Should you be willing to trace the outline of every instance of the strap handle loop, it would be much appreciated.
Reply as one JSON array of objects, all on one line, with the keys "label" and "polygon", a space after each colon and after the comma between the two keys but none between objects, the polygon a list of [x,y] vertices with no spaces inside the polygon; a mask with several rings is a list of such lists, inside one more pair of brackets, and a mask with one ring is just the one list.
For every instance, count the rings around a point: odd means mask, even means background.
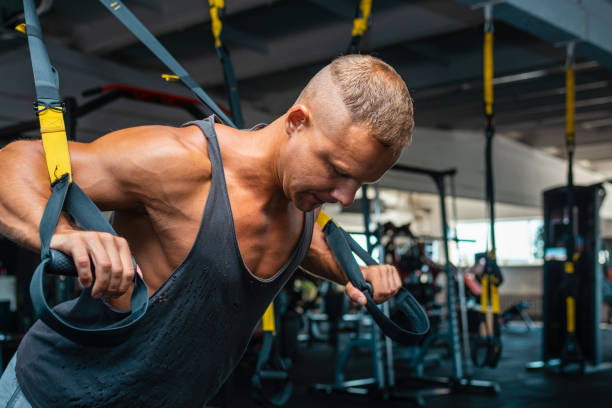
[{"label": "strap handle loop", "polygon": [[366,281],[354,257],[353,252],[368,265],[374,265],[378,264],[348,233],[334,223],[322,210],[317,220],[317,222],[322,228],[328,244],[342,267],[349,280],[355,287],[363,292],[367,299],[366,308],[381,329],[383,333],[395,341],[405,344],[414,344],[416,340],[427,333],[430,327],[428,317],[423,309],[409,291],[402,287],[398,293],[393,299],[395,303],[395,311],[392,315],[396,321],[386,316],[378,307],[373,299],[373,289],[370,283]]}]

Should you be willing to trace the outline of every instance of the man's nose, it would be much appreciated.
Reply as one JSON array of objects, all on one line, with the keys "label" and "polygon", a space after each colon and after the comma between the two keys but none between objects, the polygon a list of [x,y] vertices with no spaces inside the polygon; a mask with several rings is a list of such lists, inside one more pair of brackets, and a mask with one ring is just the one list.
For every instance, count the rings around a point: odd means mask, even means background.
[{"label": "man's nose", "polygon": [[354,180],[346,179],[348,180],[344,180],[331,191],[331,197],[339,202],[344,206],[347,206],[353,203],[356,193],[360,186],[360,184]]}]

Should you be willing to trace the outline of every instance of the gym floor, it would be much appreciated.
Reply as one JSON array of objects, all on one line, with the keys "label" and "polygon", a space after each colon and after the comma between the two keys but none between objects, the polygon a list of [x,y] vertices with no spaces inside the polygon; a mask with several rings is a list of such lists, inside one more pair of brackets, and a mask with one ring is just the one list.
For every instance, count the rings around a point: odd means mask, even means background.
[{"label": "gym floor", "polygon": [[[589,374],[579,379],[574,375],[561,376],[547,371],[526,371],[525,364],[539,359],[541,330],[536,328],[530,332],[522,332],[514,326],[504,332],[504,354],[497,369],[475,369],[473,379],[495,381],[502,387],[498,395],[479,392],[457,392],[445,395],[428,395],[427,388],[421,388],[425,406],[430,408],[445,407],[469,408],[490,407],[577,407],[583,404],[589,407],[609,407],[612,383],[612,370]],[[292,377],[294,381],[294,392],[286,407],[296,408],[369,407],[379,406],[394,407],[416,406],[407,400],[382,400],[371,397],[341,394],[327,395],[313,391],[311,385],[317,383],[329,383],[333,381],[335,354],[331,346],[319,343],[309,346],[302,342],[292,369]],[[254,401],[245,389],[250,389],[248,368],[241,366],[236,373],[232,387],[229,407],[251,407],[265,406]],[[369,353],[356,353],[355,357],[348,365],[347,373],[354,378],[371,376]],[[602,330],[601,335],[603,361],[612,361],[612,328]],[[427,370],[426,375],[443,376],[450,371],[450,361],[445,358],[441,366]],[[398,386],[398,392],[406,393],[420,391],[414,384],[412,388]],[[401,365],[396,364],[396,374],[401,381]]]}]

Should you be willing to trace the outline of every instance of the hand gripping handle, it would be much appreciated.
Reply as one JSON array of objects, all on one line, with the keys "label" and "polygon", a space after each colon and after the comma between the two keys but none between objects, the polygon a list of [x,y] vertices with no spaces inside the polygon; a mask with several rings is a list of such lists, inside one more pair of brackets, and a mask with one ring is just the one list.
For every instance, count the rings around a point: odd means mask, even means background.
[{"label": "hand gripping handle", "polygon": [[370,283],[366,282],[360,268],[353,256],[353,251],[368,265],[375,265],[379,264],[340,227],[330,220],[323,227],[324,234],[331,249],[350,281],[355,287],[363,292],[367,300],[366,307],[384,334],[393,340],[405,344],[413,344],[428,332],[430,327],[428,318],[425,311],[412,295],[403,286],[392,299],[395,305],[391,314],[392,318],[388,317],[378,308],[373,299],[373,289]]}]

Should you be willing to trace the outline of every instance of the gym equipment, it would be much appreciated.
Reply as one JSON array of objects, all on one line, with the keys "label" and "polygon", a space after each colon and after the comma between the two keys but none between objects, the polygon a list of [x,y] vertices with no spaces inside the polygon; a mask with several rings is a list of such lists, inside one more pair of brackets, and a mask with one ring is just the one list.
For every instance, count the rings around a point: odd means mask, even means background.
[{"label": "gym equipment", "polygon": [[[59,97],[57,73],[50,63],[42,37],[42,32],[32,0],[24,0],[26,25],[20,29],[27,34],[29,43],[37,95],[36,111],[40,121],[44,148],[53,190],[41,222],[42,262],[34,273],[31,286],[31,296],[36,314],[51,327],[76,342],[93,345],[106,345],[121,341],[126,337],[130,328],[145,314],[148,303],[148,291],[141,277],[136,273],[130,314],[118,320],[99,323],[94,327],[84,327],[72,324],[50,308],[44,297],[42,281],[44,272],[71,274],[64,269],[72,263],[62,254],[49,249],[49,242],[62,209],[66,209],[84,228],[115,233],[98,209],[72,181],[70,171],[70,162],[63,116],[64,106]],[[165,79],[181,79],[203,103],[227,123],[234,125],[180,65],[120,1],[100,1],[119,18],[138,38],[174,72],[174,76],[165,75]],[[85,289],[71,312],[87,321],[95,321],[92,317],[99,316],[108,308],[104,302],[90,298],[90,290]]]},{"label": "gym equipment", "polygon": [[530,303],[527,301],[521,301],[509,307],[502,312],[500,319],[501,323],[504,327],[508,327],[508,323],[518,317],[520,317],[523,321],[525,323],[526,331],[531,331],[535,326],[532,320],[529,316],[526,311],[530,307]]},{"label": "gym equipment", "polygon": [[317,223],[322,229],[329,246],[342,268],[350,282],[365,295],[367,302],[365,307],[384,334],[393,340],[405,344],[412,344],[416,338],[424,335],[429,329],[429,322],[425,313],[421,306],[408,291],[403,288],[392,298],[395,303],[395,315],[391,318],[387,317],[374,302],[372,285],[366,282],[360,269],[353,256],[353,252],[367,265],[378,265],[377,261],[372,258],[347,232],[333,222],[331,218],[322,211],[317,219]]},{"label": "gym equipment", "polygon": [[276,339],[277,316],[274,310],[276,302],[272,302],[268,307],[262,319],[262,324],[264,333],[261,348],[259,352],[255,369],[255,373],[252,378],[252,384],[259,397],[266,401],[274,406],[284,406],[291,396],[293,391],[293,385],[287,371],[289,367],[287,361],[281,357],[278,343]]},{"label": "gym equipment", "polygon": [[[561,374],[575,372],[586,374],[612,369],[612,363],[602,361],[600,331],[602,292],[602,276],[598,256],[600,248],[599,209],[605,196],[605,191],[600,183],[589,186],[573,186],[573,226],[571,230],[568,220],[568,201],[567,186],[551,189],[544,192],[544,225],[545,257],[543,269],[543,319],[541,361],[532,362],[527,365],[527,369],[547,369]],[[569,277],[565,267],[568,260],[566,249],[569,234],[574,236],[575,248],[578,254],[573,262],[574,268]],[[567,296],[573,296],[574,303],[567,301]],[[572,339],[568,342],[567,335],[571,333]],[[574,308],[568,309],[568,303]],[[568,350],[571,345],[574,349]]]},{"label": "gym equipment", "polygon": [[370,23],[372,4],[373,0],[359,0],[355,15],[353,22],[353,26],[351,34],[351,39],[348,47],[347,48],[347,54],[359,53],[360,49],[360,43],[363,36],[369,27]]},{"label": "gym equipment", "polygon": [[[340,354],[335,368],[334,384],[318,384],[314,386],[315,390],[327,393],[343,393],[374,396],[386,400],[390,399],[409,400],[420,405],[424,404],[423,396],[460,391],[500,392],[500,386],[494,382],[472,378],[465,368],[465,361],[467,357],[462,354],[456,303],[455,285],[449,283],[447,294],[446,314],[449,320],[447,331],[425,336],[418,348],[417,356],[412,359],[415,363],[410,367],[416,370],[416,375],[403,375],[399,377],[394,368],[393,348],[385,347],[384,352],[378,339],[379,334],[374,331],[369,339],[352,340]],[[432,178],[437,188],[440,198],[444,252],[447,261],[444,270],[448,282],[454,282],[453,267],[448,260],[448,228],[446,208],[446,194],[445,179],[455,174],[457,170],[436,171],[412,166],[396,165],[391,170],[424,175]],[[425,377],[422,372],[422,365],[429,346],[436,340],[445,340],[448,344],[452,367],[449,377]],[[351,351],[358,346],[367,346],[372,355],[373,371],[373,378],[345,380],[344,367]],[[408,384],[418,384],[416,391],[405,390]],[[369,225],[369,215],[364,219]],[[387,362],[385,374],[383,361]],[[415,346],[414,340],[410,345]],[[422,387],[434,387],[426,389]]]},{"label": "gym equipment", "polygon": [[[490,381],[474,379],[466,368],[466,356],[462,352],[461,346],[462,342],[458,319],[456,286],[451,283],[455,281],[454,269],[449,259],[449,241],[446,205],[446,177],[452,177],[456,174],[456,170],[437,171],[402,165],[396,165],[391,169],[395,170],[428,176],[432,178],[437,188],[440,200],[444,255],[446,262],[444,269],[447,285],[446,295],[447,299],[446,306],[446,314],[448,321],[446,332],[441,332],[430,338],[426,338],[424,343],[420,348],[420,355],[416,357],[417,362],[422,361],[429,345],[435,340],[440,339],[447,340],[451,362],[451,373],[448,377],[440,378],[432,378],[424,376],[420,371],[416,376],[408,376],[403,380],[436,387],[432,390],[416,391],[419,395],[446,393],[457,391],[473,391],[477,390],[496,393],[501,389],[499,384]],[[461,304],[461,295],[458,296]]]},{"label": "gym equipment", "polygon": [[[601,319],[602,287],[602,276],[598,258],[601,246],[599,210],[605,196],[605,191],[601,183],[590,186],[575,186],[573,182],[573,159],[575,148],[575,87],[574,58],[575,42],[569,42],[566,48],[566,148],[568,156],[567,186],[544,191],[544,240],[545,248],[543,304],[542,361],[532,362],[527,365],[528,370],[544,368],[555,370],[562,374],[575,370],[580,374],[597,372],[612,369],[612,363],[602,363],[599,324]],[[559,299],[565,300],[559,305]]]},{"label": "gym equipment", "polygon": [[499,319],[500,310],[498,288],[504,280],[496,259],[495,231],[494,190],[492,144],[495,133],[493,79],[494,74],[493,65],[493,5],[489,3],[484,6],[485,22],[484,31],[483,66],[484,98],[484,112],[486,124],[485,130],[486,142],[485,154],[486,170],[485,174],[486,198],[489,212],[490,228],[490,241],[485,256],[485,268],[481,281],[483,290],[481,296],[481,321],[478,334],[473,336],[471,345],[472,359],[475,365],[479,367],[487,366],[492,368],[496,367],[501,357],[502,350],[501,331]]},{"label": "gym equipment", "polygon": [[227,116],[203,90],[191,76],[135,16],[120,0],[99,0],[103,5],[122,23],[162,62],[173,72],[173,75],[163,74],[161,77],[168,81],[172,81],[181,80],[184,85],[189,88],[202,104],[206,106],[210,109],[224,122],[230,126],[236,127],[232,120]]},{"label": "gym equipment", "polygon": [[[463,356],[471,356],[469,326],[468,307],[466,297],[466,284],[464,271],[456,267],[456,278],[459,301],[460,314],[461,318],[461,343],[463,347]],[[470,240],[460,240],[458,236],[458,218],[457,199],[455,178],[456,174],[450,176],[450,188],[452,204],[453,230],[455,248],[459,256],[460,253],[459,242],[464,242]],[[472,373],[471,367],[467,358],[462,358],[462,369],[466,376],[471,377]]]},{"label": "gym equipment", "polygon": [[566,322],[563,348],[561,354],[561,363],[560,368],[562,372],[568,364],[575,363],[579,364],[581,373],[584,369],[585,358],[576,337],[576,300],[578,295],[577,288],[579,284],[578,276],[575,272],[576,264],[580,257],[577,247],[574,215],[575,195],[573,180],[573,157],[575,149],[575,76],[573,67],[575,42],[570,42],[567,47],[566,66],[566,148],[568,156],[567,191],[568,225],[568,231],[566,235],[566,256],[562,286],[565,299],[565,314]]},{"label": "gym equipment", "polygon": [[225,0],[209,0],[209,8],[211,20],[211,27],[215,42],[215,48],[222,66],[227,95],[230,107],[232,118],[238,128],[243,128],[244,124],[235,74],[229,51],[223,41],[223,18],[225,14]]},{"label": "gym equipment", "polygon": [[[404,284],[408,289],[427,310],[431,321],[431,310],[439,308],[434,299],[435,295],[440,292],[441,288],[437,280],[439,273],[443,270],[443,266],[437,264],[429,258],[425,251],[425,243],[421,238],[416,236],[412,233],[410,224],[397,227],[390,223],[386,223],[383,227],[383,235],[386,239],[384,246],[385,258],[386,262],[393,264],[399,272]],[[398,242],[403,237],[408,241],[403,244]]]},{"label": "gym equipment", "polygon": [[[395,385],[393,362],[392,340],[405,344],[414,344],[429,331],[429,323],[427,315],[413,296],[403,286],[394,298],[395,307],[391,307],[387,301],[379,308],[370,300],[371,290],[367,282],[354,282],[354,278],[360,275],[358,266],[351,254],[351,250],[368,265],[376,264],[370,254],[357,245],[347,233],[322,216],[316,221],[321,225],[332,250],[338,259],[349,280],[358,288],[368,286],[364,293],[368,299],[367,309],[370,314],[366,316],[356,315],[360,321],[369,318],[373,319],[378,325],[370,324],[370,335],[363,337],[358,336],[350,340],[339,354],[336,364],[333,384],[317,384],[313,386],[315,390],[329,394],[333,392],[363,395],[375,395],[383,398],[410,399],[420,404],[420,399],[411,396],[402,396],[389,390]],[[371,354],[373,377],[345,380],[345,367],[353,351],[367,346]],[[364,185],[364,219],[369,225],[369,201],[367,197],[367,186]],[[380,340],[380,328],[385,335],[384,348]],[[378,192],[375,199],[377,217],[379,217]],[[379,236],[378,242],[381,259],[383,254]],[[387,374],[385,374],[383,360],[386,356]],[[370,235],[365,236],[370,242]]]},{"label": "gym equipment", "polygon": [[73,304],[70,313],[72,321],[68,320],[50,308],[45,298],[43,287],[43,278],[45,273],[54,273],[66,275],[76,274],[72,260],[61,252],[49,249],[49,244],[62,209],[72,215],[76,221],[88,229],[116,234],[112,228],[95,205],[72,180],[68,147],[63,115],[64,106],[60,98],[57,72],[51,65],[45,47],[38,17],[32,0],[23,0],[26,25],[21,27],[28,38],[37,99],[33,106],[40,122],[40,129],[52,188],[52,192],[45,209],[40,223],[41,255],[42,261],[35,271],[30,286],[30,294],[35,312],[45,323],[66,337],[76,342],[89,345],[109,345],[124,340],[135,323],[144,316],[148,305],[148,289],[140,276],[135,273],[134,288],[131,300],[131,314],[115,316],[107,321],[99,321],[94,325],[80,325],[74,321],[91,322],[108,310],[108,306],[101,300],[92,299],[90,288],[84,288],[78,302]]}]

